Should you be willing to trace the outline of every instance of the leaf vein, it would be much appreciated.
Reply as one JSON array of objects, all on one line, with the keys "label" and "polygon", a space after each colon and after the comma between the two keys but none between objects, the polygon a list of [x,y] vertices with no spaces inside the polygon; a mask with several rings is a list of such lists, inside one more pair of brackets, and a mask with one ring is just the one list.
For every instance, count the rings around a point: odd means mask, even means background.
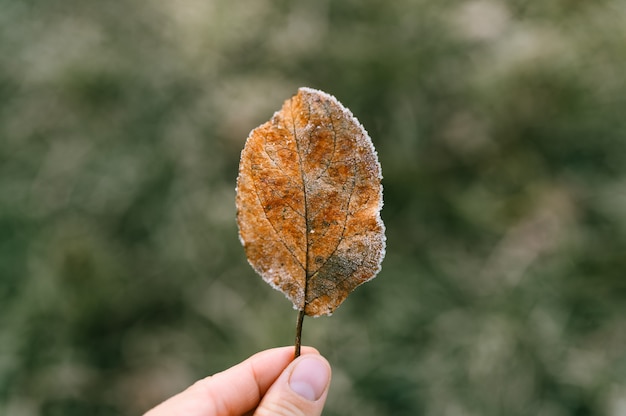
[{"label": "leaf vein", "polygon": [[272,228],[274,232],[277,236],[279,240],[284,246],[300,267],[306,272],[304,265],[300,261],[291,247],[289,247],[287,243],[283,239],[273,223],[268,216],[264,206],[263,205],[258,189],[256,181],[253,181],[254,189],[258,200],[264,214],[265,219],[266,219]]},{"label": "leaf vein", "polygon": [[[356,187],[356,173],[353,176],[352,190],[351,188],[349,196],[346,206],[346,217],[345,215],[342,231],[337,241],[337,243],[333,250],[325,260],[322,264],[311,277],[315,276],[326,264],[330,259],[335,254],[344,238],[347,222],[350,215],[349,210],[350,203]],[[356,164],[354,170],[356,171]]]}]

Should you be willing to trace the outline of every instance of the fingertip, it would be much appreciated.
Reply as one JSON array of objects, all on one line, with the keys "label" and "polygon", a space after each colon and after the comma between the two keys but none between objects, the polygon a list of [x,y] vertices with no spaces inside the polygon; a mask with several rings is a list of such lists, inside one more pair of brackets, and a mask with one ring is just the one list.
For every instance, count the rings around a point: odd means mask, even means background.
[{"label": "fingertip", "polygon": [[314,416],[321,415],[326,399],[331,379],[331,369],[328,361],[313,348],[305,352],[303,347],[303,354],[292,361],[289,365],[268,391],[256,411],[255,415],[281,415],[285,416],[294,415],[301,415]]},{"label": "fingertip", "polygon": [[300,357],[294,362],[289,381],[289,385],[292,391],[304,398],[310,401],[315,401],[319,400],[328,388],[331,376],[331,369],[327,360],[321,355],[308,354],[308,355]]},{"label": "fingertip", "polygon": [[315,347],[309,346],[302,346],[301,349],[301,355],[312,354],[321,355],[321,354]]}]

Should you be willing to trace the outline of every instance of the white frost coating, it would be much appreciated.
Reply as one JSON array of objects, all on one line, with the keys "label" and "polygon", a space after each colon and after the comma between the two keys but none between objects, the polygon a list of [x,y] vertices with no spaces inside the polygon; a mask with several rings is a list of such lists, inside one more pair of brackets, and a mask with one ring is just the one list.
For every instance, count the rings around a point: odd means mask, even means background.
[{"label": "white frost coating", "polygon": [[[344,106],[337,98],[332,95],[320,90],[308,87],[302,87],[298,90],[311,94],[323,96],[333,102],[339,107],[346,118],[352,121],[355,125],[359,126],[363,134],[357,138],[357,142],[366,147],[373,153],[378,173],[378,179],[382,180],[382,169],[379,161],[377,152],[369,135],[365,128],[349,109]],[[386,230],[380,214],[383,206],[383,201],[382,184],[381,182],[379,194],[376,221],[381,228],[382,236],[382,246],[379,254],[379,258],[377,262],[378,266],[374,274],[367,281],[372,280],[379,273],[382,268],[382,260],[384,259],[386,252]]]}]

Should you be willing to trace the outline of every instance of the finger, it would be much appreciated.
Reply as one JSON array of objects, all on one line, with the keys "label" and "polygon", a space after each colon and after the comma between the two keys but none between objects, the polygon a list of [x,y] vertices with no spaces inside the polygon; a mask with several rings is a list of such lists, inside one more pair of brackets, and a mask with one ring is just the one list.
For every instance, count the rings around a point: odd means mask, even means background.
[{"label": "finger", "polygon": [[321,415],[326,399],[331,377],[331,368],[325,358],[317,354],[308,354],[300,357],[293,361],[274,383],[270,388],[262,400],[254,415],[259,416],[277,415],[282,416],[317,416]]},{"label": "finger", "polygon": [[[200,416],[239,416],[255,408],[272,384],[293,359],[293,347],[283,347],[263,351],[254,355],[241,363],[229,369],[199,381],[184,391],[166,401],[143,416],[166,416],[177,415]],[[303,354],[319,354],[315,349],[308,347],[303,347]]]}]

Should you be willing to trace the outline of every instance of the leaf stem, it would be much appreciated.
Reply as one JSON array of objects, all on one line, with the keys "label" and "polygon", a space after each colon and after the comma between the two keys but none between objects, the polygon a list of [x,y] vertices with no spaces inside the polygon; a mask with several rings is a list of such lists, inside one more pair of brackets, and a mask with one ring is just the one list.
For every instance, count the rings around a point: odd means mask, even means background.
[{"label": "leaf stem", "polygon": [[297,323],[296,328],[295,347],[295,351],[294,358],[296,358],[300,356],[301,348],[301,338],[304,316],[305,316],[305,312],[304,308],[298,311]]}]

